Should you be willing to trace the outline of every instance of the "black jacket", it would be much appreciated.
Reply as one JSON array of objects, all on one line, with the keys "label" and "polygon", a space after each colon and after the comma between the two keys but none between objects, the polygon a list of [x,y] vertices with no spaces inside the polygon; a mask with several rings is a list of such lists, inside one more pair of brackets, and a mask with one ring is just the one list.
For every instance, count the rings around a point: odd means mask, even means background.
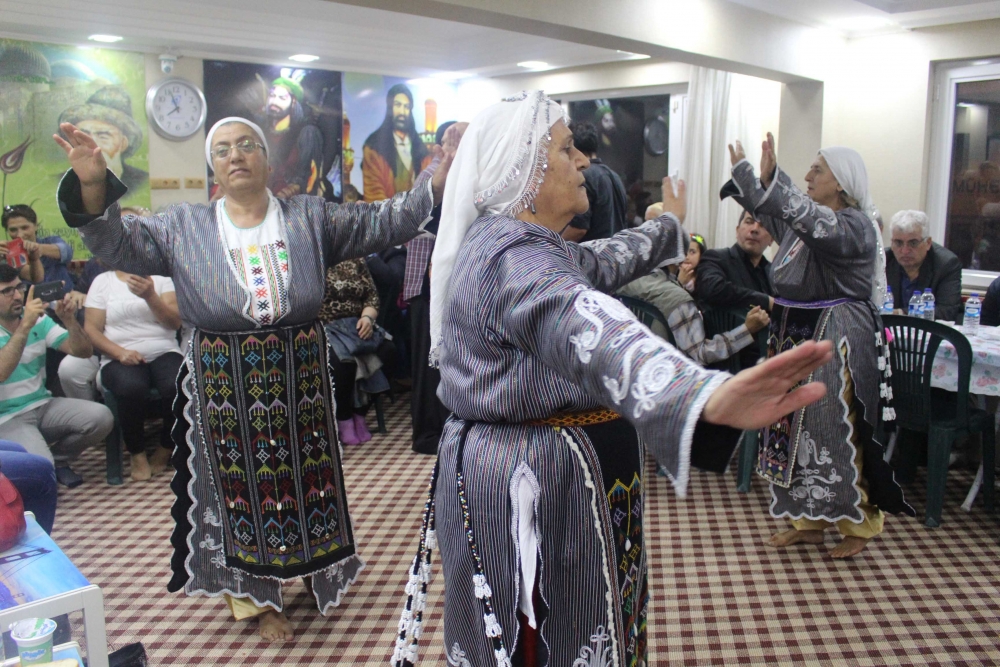
[{"label": "black jacket", "polygon": [[982,301],[981,324],[991,326],[1000,326],[1000,277],[991,282]]},{"label": "black jacket", "polygon": [[757,267],[753,266],[745,252],[737,243],[729,248],[705,250],[696,269],[696,294],[700,302],[711,307],[722,308],[740,308],[748,310],[755,305],[770,311],[770,298],[776,295],[771,276],[771,264],[766,258],[762,257]]},{"label": "black jacket", "polygon": [[598,158],[593,158],[590,165],[583,173],[590,206],[586,213],[575,216],[569,225],[575,228],[587,230],[587,234],[580,242],[584,242],[609,237],[627,227],[626,217],[627,199],[625,189],[619,176]]},{"label": "black jacket", "polygon": [[[961,262],[955,254],[937,243],[933,243],[920,269],[914,288],[922,290],[930,288],[935,296],[935,318],[941,320],[960,321],[963,310],[961,295],[962,267]],[[903,299],[902,279],[906,272],[895,259],[891,250],[886,250],[886,276],[887,282],[893,293],[895,308],[907,311],[908,305]]]}]

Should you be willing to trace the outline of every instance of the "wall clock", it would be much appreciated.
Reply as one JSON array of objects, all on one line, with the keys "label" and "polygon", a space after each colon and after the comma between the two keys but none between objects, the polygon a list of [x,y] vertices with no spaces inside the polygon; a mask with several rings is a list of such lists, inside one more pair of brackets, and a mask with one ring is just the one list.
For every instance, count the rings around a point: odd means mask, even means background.
[{"label": "wall clock", "polygon": [[201,90],[192,82],[178,78],[170,78],[157,83],[149,88],[146,98],[146,110],[148,121],[156,133],[169,140],[182,141],[198,133],[205,123],[207,112],[206,100]]}]

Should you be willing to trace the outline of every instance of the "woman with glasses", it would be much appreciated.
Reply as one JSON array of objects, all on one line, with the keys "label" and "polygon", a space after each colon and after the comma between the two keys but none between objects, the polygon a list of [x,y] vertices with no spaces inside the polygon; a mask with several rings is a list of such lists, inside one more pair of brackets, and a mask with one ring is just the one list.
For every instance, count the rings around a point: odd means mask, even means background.
[{"label": "woman with glasses", "polygon": [[841,146],[821,150],[806,175],[807,191],[801,193],[788,174],[777,167],[773,138],[769,133],[763,147],[759,182],[739,142],[730,147],[733,179],[723,187],[722,196],[733,196],[780,244],[773,263],[773,280],[778,294],[772,311],[768,358],[809,340],[830,340],[834,346],[834,362],[816,371],[813,379],[826,384],[828,399],[788,415],[762,430],[756,471],[771,483],[771,516],[791,520],[791,529],[775,534],[769,543],[779,549],[798,543],[823,544],[825,529],[835,526],[844,539],[830,551],[833,558],[848,558],[863,550],[867,542],[882,532],[885,512],[914,515],[883,456],[883,446],[878,437],[880,422],[894,419],[888,382],[888,354],[878,308],[885,296],[884,253],[864,163],[857,152]]},{"label": "woman with glasses", "polygon": [[268,189],[267,139],[257,124],[231,116],[216,123],[207,134],[205,156],[225,196],[209,205],[178,204],[155,216],[122,215],[119,200],[127,190],[109,170],[94,140],[68,123],[54,139],[66,151],[71,167],[59,185],[58,200],[68,225],[77,229],[90,250],[112,268],[136,275],[160,275],[172,278],[182,319],[195,330],[178,378],[175,438],[173,577],[167,589],[193,595],[224,596],[236,619],[259,617],[261,635],[267,640],[290,640],[293,631],[283,612],[282,582],[308,577],[321,613],[337,605],[364,567],[354,537],[344,488],[325,333],[317,317],[324,293],[326,267],[399,244],[417,235],[440,198],[453,152],[443,154],[436,172],[418,179],[413,189],[388,201],[339,205],[305,194],[278,201]]}]

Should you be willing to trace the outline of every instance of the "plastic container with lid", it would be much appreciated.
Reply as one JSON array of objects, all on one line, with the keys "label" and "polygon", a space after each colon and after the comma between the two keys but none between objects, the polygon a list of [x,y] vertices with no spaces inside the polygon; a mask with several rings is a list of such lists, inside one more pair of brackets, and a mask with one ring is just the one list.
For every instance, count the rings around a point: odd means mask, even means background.
[{"label": "plastic container with lid", "polygon": [[52,619],[36,618],[29,618],[14,623],[9,626],[12,639],[17,643],[21,666],[37,665],[52,662],[53,658],[53,636],[56,629],[56,624]]}]

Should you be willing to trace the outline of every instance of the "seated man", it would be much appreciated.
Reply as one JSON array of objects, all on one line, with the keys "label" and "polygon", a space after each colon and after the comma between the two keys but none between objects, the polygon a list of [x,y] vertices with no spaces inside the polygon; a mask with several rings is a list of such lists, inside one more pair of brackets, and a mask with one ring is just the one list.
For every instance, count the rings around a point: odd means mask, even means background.
[{"label": "seated man", "polygon": [[988,326],[1000,326],[1000,277],[992,281],[987,290],[984,298],[982,302],[981,319],[980,324]]},{"label": "seated man", "polygon": [[105,406],[91,402],[65,398],[54,398],[45,387],[45,353],[49,347],[77,357],[88,358],[93,354],[92,345],[75,316],[77,306],[69,295],[55,305],[55,313],[66,325],[66,330],[44,314],[46,303],[34,298],[32,286],[26,296],[18,271],[6,264],[0,264],[0,438],[18,443],[31,453],[55,462],[57,479],[66,486],[77,486],[83,479],[69,468],[69,463],[85,449],[102,441],[114,425],[113,417]]},{"label": "seated man", "polygon": [[562,232],[563,239],[574,242],[590,241],[609,237],[627,227],[627,212],[628,205],[626,191],[618,174],[600,160],[597,155],[599,136],[596,128],[592,123],[583,122],[570,124],[575,148],[588,157],[591,163],[583,172],[590,207],[586,213],[576,215]]},{"label": "seated man", "polygon": [[[768,312],[772,309],[776,292],[771,279],[771,263],[762,255],[772,242],[770,234],[748,213],[742,212],[736,230],[737,241],[732,247],[724,249],[711,249],[704,252],[696,268],[695,294],[701,304],[713,308],[749,311],[756,306]],[[750,345],[741,352],[742,368],[747,368],[755,364],[759,357],[759,347]]]},{"label": "seated man", "polygon": [[961,296],[962,264],[958,257],[951,251],[932,241],[930,236],[929,219],[923,211],[904,210],[896,213],[890,221],[891,247],[886,249],[886,276],[888,286],[892,289],[895,310],[906,313],[910,299],[917,290],[923,291],[930,288],[935,298],[935,319],[953,321],[960,321],[963,308]]}]

